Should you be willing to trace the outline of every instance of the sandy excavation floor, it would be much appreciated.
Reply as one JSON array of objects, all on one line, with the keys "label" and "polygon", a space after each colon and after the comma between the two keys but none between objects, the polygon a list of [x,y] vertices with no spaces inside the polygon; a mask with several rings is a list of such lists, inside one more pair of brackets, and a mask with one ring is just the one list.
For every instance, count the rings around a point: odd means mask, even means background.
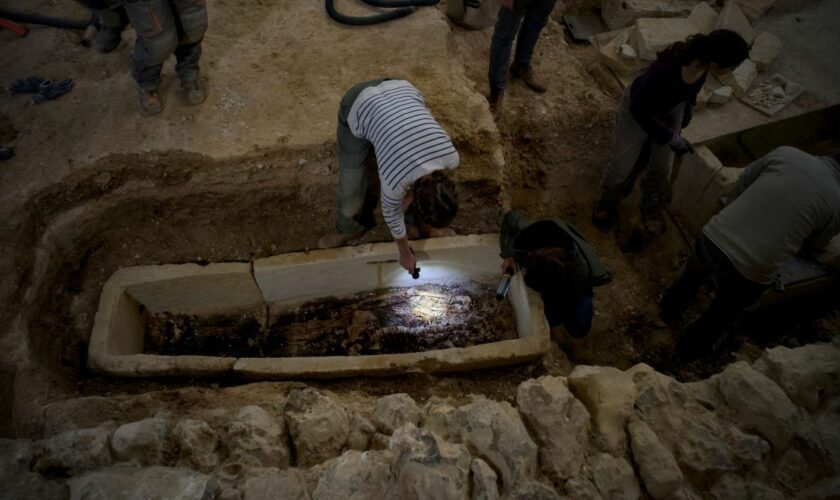
[{"label": "sandy excavation floor", "polygon": [[[505,208],[516,208],[537,217],[561,217],[577,225],[615,273],[615,281],[597,290],[594,330],[583,340],[571,340],[558,328],[553,334],[559,346],[541,361],[516,367],[455,375],[416,375],[373,381],[362,379],[312,383],[336,392],[376,394],[407,392],[420,401],[434,395],[482,394],[511,401],[521,380],[547,373],[564,374],[580,363],[628,367],[642,360],[683,379],[703,378],[734,358],[754,359],[764,345],[813,341],[832,335],[840,323],[836,308],[813,303],[804,319],[790,323],[762,319],[742,328],[722,355],[687,367],[674,363],[672,333],[656,317],[656,302],[690,247],[675,227],[642,254],[623,254],[620,248],[637,212],[631,199],[622,205],[624,224],[617,234],[598,232],[588,220],[612,139],[617,91],[587,69],[594,56],[591,49],[568,46],[562,26],[552,19],[537,47],[536,66],[551,88],[538,97],[516,81],[509,87],[504,118],[495,126],[484,101],[491,30],[468,32],[448,24],[441,8],[424,8],[410,18],[371,28],[342,27],[328,20],[321,3],[309,0],[212,2],[202,70],[211,90],[207,103],[192,109],[179,100],[171,61],[164,67],[165,112],[154,119],[139,116],[127,61],[133,35],[128,31],[120,48],[108,56],[78,46],[79,33],[37,27],[23,40],[0,30],[0,142],[15,146],[17,157],[0,165],[0,382],[3,388],[0,433],[10,435],[12,414],[21,423],[47,403],[83,394],[110,395],[225,381],[126,382],[95,377],[84,368],[87,345],[101,285],[118,267],[162,263],[243,261],[311,247],[332,224],[336,175],[334,132],[337,106],[344,91],[358,81],[386,76],[410,79],[423,93],[433,113],[452,136],[463,160],[457,176],[462,190],[462,209],[453,226],[460,234],[496,232]],[[32,75],[76,79],[76,89],[59,99],[37,107],[4,89],[13,79]],[[69,1],[42,0],[30,5],[44,14],[80,18],[86,14]],[[381,223],[363,241],[386,241],[390,236]],[[354,12],[355,2],[337,2],[343,11]],[[765,335],[748,339],[743,333],[757,330]],[[18,2],[2,0],[0,6],[10,8]]]}]

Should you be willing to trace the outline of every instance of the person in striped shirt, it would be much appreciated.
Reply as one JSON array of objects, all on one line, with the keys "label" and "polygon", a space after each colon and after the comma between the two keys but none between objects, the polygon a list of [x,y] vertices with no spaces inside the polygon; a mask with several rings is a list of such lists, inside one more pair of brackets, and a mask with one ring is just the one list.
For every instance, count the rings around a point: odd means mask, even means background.
[{"label": "person in striped shirt", "polygon": [[370,216],[363,211],[367,186],[366,161],[371,145],[375,153],[379,178],[382,215],[398,245],[400,266],[412,273],[416,266],[416,259],[408,243],[408,236],[434,237],[455,234],[447,227],[458,211],[457,190],[448,173],[459,165],[459,156],[450,138],[430,113],[419,90],[406,80],[378,79],[357,84],[347,92],[341,102],[338,116],[339,178],[336,231],[321,238],[318,244],[321,249],[341,246],[361,237],[373,224]]}]

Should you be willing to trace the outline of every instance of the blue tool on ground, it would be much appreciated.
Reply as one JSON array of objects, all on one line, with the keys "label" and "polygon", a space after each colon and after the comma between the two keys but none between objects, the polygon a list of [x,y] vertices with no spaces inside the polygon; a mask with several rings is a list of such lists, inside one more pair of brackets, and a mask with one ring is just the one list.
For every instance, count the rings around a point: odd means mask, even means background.
[{"label": "blue tool on ground", "polygon": [[34,104],[41,104],[45,102],[56,98],[70,91],[74,86],[74,81],[70,79],[67,79],[54,84],[51,79],[41,83],[37,92],[31,99]]},{"label": "blue tool on ground", "polygon": [[9,89],[13,94],[28,93],[36,93],[30,98],[34,104],[39,104],[56,98],[70,91],[74,85],[74,80],[67,79],[57,83],[50,79],[44,79],[34,76],[23,79],[19,79],[10,85]]},{"label": "blue tool on ground", "polygon": [[28,93],[37,92],[41,84],[45,81],[43,78],[33,76],[25,79],[18,79],[9,86],[9,90],[14,94],[23,93]]}]

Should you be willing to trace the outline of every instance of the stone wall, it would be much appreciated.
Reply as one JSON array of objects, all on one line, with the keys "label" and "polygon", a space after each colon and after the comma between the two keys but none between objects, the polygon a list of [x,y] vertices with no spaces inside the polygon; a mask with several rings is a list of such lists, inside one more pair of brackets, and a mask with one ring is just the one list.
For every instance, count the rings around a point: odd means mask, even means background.
[{"label": "stone wall", "polygon": [[[623,372],[611,367],[577,366],[568,377],[543,376],[520,384],[514,405],[477,395],[457,400],[433,397],[421,405],[404,393],[347,402],[297,383],[286,395],[261,404],[227,409],[204,408],[185,417],[188,398],[161,397],[159,410],[141,419],[123,423],[104,421],[93,427],[64,430],[37,440],[0,440],[0,495],[4,498],[60,498],[307,499],[358,498],[510,499],[761,498],[837,498],[840,486],[840,343],[768,349],[756,363],[736,362],[709,379],[683,384],[641,363]],[[242,388],[229,388],[226,397],[235,401]],[[72,427],[72,412],[64,412],[69,420],[51,428]]]}]

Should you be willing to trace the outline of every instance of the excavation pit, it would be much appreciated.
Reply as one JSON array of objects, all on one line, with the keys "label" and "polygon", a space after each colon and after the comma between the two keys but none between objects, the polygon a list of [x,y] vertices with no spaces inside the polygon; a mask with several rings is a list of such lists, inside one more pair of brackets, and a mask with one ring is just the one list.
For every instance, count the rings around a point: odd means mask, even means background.
[{"label": "excavation pit", "polygon": [[288,254],[246,263],[164,265],[125,268],[115,272],[103,288],[89,348],[89,366],[97,372],[120,377],[209,376],[227,375],[259,379],[317,378],[421,372],[456,371],[504,365],[534,359],[548,351],[549,336],[539,296],[525,286],[520,275],[513,279],[507,301],[497,302],[494,297],[499,260],[497,235],[448,237],[413,243],[422,270],[420,279],[414,280],[394,261],[395,247],[390,243]]}]

